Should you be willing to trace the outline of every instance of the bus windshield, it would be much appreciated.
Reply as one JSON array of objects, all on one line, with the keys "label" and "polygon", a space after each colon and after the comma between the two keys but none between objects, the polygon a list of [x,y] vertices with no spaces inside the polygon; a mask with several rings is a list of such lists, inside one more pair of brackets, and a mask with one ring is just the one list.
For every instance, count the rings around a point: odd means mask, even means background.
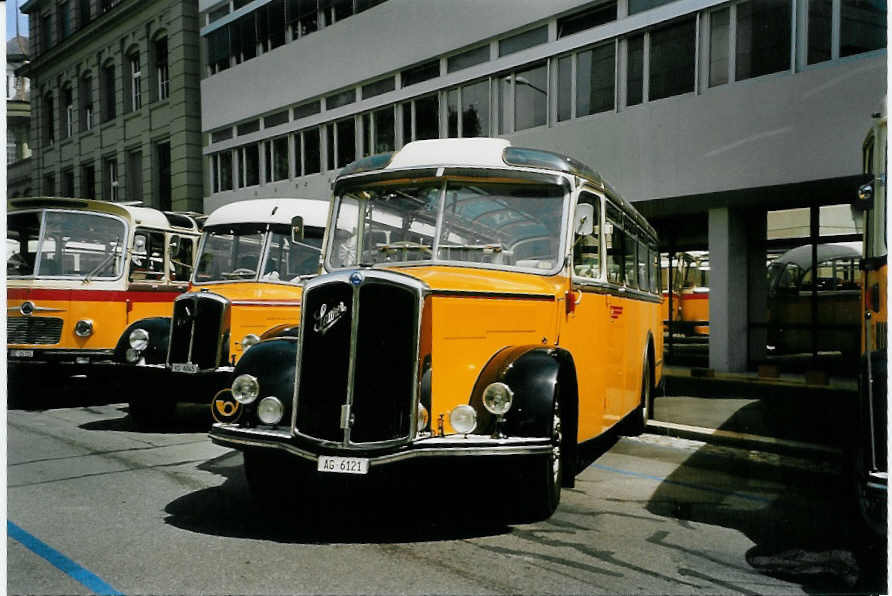
[{"label": "bus windshield", "polygon": [[305,237],[299,242],[292,241],[290,226],[272,224],[247,223],[206,228],[193,283],[254,280],[275,281],[297,281],[303,276],[311,275],[318,272],[323,232],[320,228],[305,228]]},{"label": "bus windshield", "polygon": [[556,184],[437,181],[423,183],[351,188],[340,196],[334,217],[335,225],[328,261],[333,268],[387,264],[467,263],[550,272],[560,265],[560,246],[565,188]]},{"label": "bus windshield", "polygon": [[124,262],[124,247],[126,243],[126,227],[124,222],[110,216],[96,213],[61,211],[39,211],[9,214],[7,218],[7,276],[12,277],[69,277],[91,279],[114,279],[121,275]]}]

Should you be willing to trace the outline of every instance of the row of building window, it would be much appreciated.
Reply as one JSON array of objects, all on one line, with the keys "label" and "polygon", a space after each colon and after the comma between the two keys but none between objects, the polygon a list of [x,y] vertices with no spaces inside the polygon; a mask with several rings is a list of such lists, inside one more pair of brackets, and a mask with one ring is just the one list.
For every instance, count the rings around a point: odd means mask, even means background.
[{"label": "row of building window", "polygon": [[[75,19],[77,31],[89,24],[94,17],[94,13],[91,0],[77,0],[75,9],[75,2],[70,0],[64,0],[55,4],[54,10],[41,12],[39,21],[40,25],[38,34],[40,51],[45,52],[71,35],[75,30]],[[99,14],[103,14],[120,4],[121,0],[101,0],[96,8]]]},{"label": "row of building window", "polygon": [[[207,35],[207,61],[210,75],[216,73],[294,40],[298,39],[379,4],[385,0],[272,0]],[[215,21],[247,4],[249,0],[234,0],[230,8],[229,3],[208,13],[209,22]]]},{"label": "row of building window", "polygon": [[[93,96],[94,86],[92,72],[86,72],[77,80],[77,91],[78,107],[75,106],[74,84],[68,80],[60,87],[58,100],[59,133],[63,139],[72,136],[79,126],[80,131],[88,131],[97,123]],[[125,80],[124,108],[127,113],[141,110],[144,101],[141,53],[135,49],[123,57],[127,74]],[[161,37],[152,43],[151,60],[154,73],[152,89],[152,101],[163,101],[169,97],[170,89],[167,38]],[[103,122],[113,120],[117,115],[117,92],[116,65],[113,60],[108,60],[99,71],[100,116]],[[56,101],[52,90],[43,94],[40,108],[42,112],[42,137],[45,143],[53,143],[56,139]]]},{"label": "row of building window", "polygon": [[[443,137],[468,137],[500,135],[617,109],[618,91],[623,91],[622,105],[631,106],[694,91],[697,66],[697,16],[690,16],[620,39],[614,39],[563,55],[430,94],[299,131],[293,134],[213,153],[210,157],[213,193],[312,174],[343,167],[359,156],[393,150],[409,141]],[[791,0],[746,0],[702,13],[708,24],[708,86],[713,86],[791,69]],[[842,0],[838,55],[853,51],[855,41],[859,52],[885,47],[884,7],[867,7],[859,0]],[[235,126],[237,134],[249,134],[287,122],[288,110]],[[344,92],[294,107],[294,121],[320,112],[324,102],[326,110],[346,104],[331,100]],[[211,133],[212,144],[233,138],[233,126]],[[855,40],[842,31],[847,29],[867,32]],[[368,85],[351,89],[353,101]]]},{"label": "row of building window", "polygon": [[[89,199],[97,199],[97,189],[102,193],[100,199],[110,201],[144,201],[143,183],[146,178],[143,168],[143,152],[139,150],[127,152],[125,157],[126,171],[126,188],[121,185],[119,164],[117,157],[104,158],[101,162],[102,179],[97,182],[96,164],[92,162],[85,163],[80,166],[79,190],[75,188],[75,171],[73,167],[61,169],[58,189],[55,171],[43,175],[41,193],[45,196],[79,197]],[[170,143],[166,141],[154,144],[154,169],[157,173],[156,183],[153,189],[153,206],[169,210],[171,206],[170,165]]]}]

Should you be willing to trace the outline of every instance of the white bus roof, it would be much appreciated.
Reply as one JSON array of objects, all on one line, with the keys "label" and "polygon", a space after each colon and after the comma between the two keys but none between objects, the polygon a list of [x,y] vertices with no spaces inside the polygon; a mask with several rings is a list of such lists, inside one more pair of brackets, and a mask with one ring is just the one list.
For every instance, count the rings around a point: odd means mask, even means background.
[{"label": "white bus roof", "polygon": [[175,213],[168,215],[154,208],[142,207],[119,203],[87,199],[49,197],[11,198],[7,204],[8,212],[38,209],[56,209],[90,211],[119,216],[137,225],[161,229],[177,228],[198,231],[198,227],[194,218]]},{"label": "white bus roof", "polygon": [[238,201],[219,207],[209,215],[204,223],[205,227],[221,225],[244,223],[276,223],[290,225],[294,215],[303,217],[304,226],[325,227],[328,218],[329,202],[324,200],[301,198],[269,198]]}]

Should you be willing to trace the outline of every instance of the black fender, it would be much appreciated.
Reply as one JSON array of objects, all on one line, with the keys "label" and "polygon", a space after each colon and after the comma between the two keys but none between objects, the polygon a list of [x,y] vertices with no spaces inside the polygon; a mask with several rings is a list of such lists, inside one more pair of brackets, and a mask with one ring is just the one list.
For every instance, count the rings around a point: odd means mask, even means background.
[{"label": "black fender", "polygon": [[295,323],[283,323],[269,329],[260,336],[261,341],[275,338],[288,337],[297,338],[299,333],[300,326],[299,322]]},{"label": "black fender", "polygon": [[250,374],[257,379],[260,391],[259,399],[247,406],[242,421],[252,424],[256,423],[255,409],[261,398],[275,395],[282,403],[285,410],[282,422],[290,420],[294,391],[297,345],[297,337],[282,337],[262,341],[249,348],[237,362],[233,375],[233,379],[243,374]]},{"label": "black fender", "polygon": [[127,327],[116,344],[114,355],[114,361],[120,363],[128,363],[126,359],[126,352],[130,348],[129,339],[131,332],[138,328],[146,330],[149,334],[149,343],[143,354],[146,364],[162,364],[166,362],[168,349],[171,323],[171,317],[152,317],[138,320]]},{"label": "black fender", "polygon": [[575,365],[570,353],[560,348],[545,347],[540,345],[506,347],[496,353],[485,366],[478,377],[469,402],[477,413],[478,426],[477,432],[489,433],[495,431],[496,417],[486,410],[482,402],[482,392],[492,382],[502,382],[510,387],[514,395],[511,409],[505,414],[500,430],[507,436],[538,437],[550,436],[552,426],[555,391],[560,390],[562,431],[563,437],[562,452],[566,458],[563,485],[572,486],[575,473],[576,443],[578,424],[578,398]]}]

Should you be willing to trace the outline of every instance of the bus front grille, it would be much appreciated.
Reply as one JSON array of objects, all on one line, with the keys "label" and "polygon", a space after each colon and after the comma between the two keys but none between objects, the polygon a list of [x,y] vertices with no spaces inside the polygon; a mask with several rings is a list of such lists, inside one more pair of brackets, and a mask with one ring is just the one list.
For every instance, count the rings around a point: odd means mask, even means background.
[{"label": "bus front grille", "polygon": [[23,317],[8,317],[7,327],[8,333],[8,344],[54,345],[59,343],[61,336],[63,324],[63,319],[54,317]]},{"label": "bus front grille", "polygon": [[196,364],[200,370],[214,369],[224,363],[224,340],[228,327],[230,304],[227,299],[219,295],[206,292],[199,292],[181,295],[175,300],[172,318],[168,359],[169,364],[187,363]]}]

